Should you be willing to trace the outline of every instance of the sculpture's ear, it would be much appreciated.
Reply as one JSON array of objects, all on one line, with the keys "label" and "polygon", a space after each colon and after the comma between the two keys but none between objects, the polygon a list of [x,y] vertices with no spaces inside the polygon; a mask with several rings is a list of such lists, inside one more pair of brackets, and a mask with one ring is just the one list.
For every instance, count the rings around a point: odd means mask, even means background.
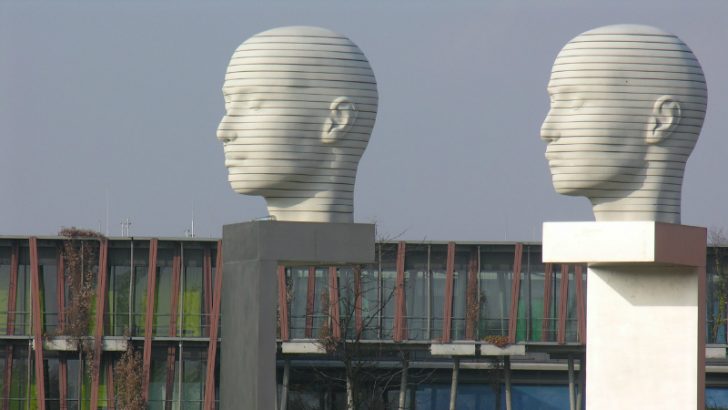
[{"label": "sculpture's ear", "polygon": [[650,118],[649,117],[646,141],[649,145],[658,143],[671,134],[679,124],[681,119],[681,108],[679,102],[670,96],[662,96],[655,101]]},{"label": "sculpture's ear", "polygon": [[358,114],[355,104],[347,97],[337,97],[331,104],[329,110],[329,114],[325,121],[322,136],[322,141],[327,144],[333,143],[346,134],[351,127],[355,122]]}]

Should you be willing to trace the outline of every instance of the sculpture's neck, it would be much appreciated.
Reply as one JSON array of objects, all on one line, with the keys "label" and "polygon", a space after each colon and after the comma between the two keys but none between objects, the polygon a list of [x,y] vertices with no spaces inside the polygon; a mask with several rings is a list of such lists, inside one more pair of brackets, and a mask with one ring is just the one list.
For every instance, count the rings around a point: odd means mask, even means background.
[{"label": "sculpture's neck", "polygon": [[592,202],[593,210],[596,221],[655,221],[676,224],[680,224],[680,196],[678,192],[676,197],[668,195],[648,195],[656,191],[649,192],[645,196],[645,192],[640,190],[633,193],[626,197],[617,199],[611,198],[591,198]]},{"label": "sculpture's neck", "polygon": [[309,198],[273,197],[266,197],[267,206],[269,215],[280,221],[317,222],[342,223],[353,223],[353,192],[332,191],[318,192],[315,196]]}]

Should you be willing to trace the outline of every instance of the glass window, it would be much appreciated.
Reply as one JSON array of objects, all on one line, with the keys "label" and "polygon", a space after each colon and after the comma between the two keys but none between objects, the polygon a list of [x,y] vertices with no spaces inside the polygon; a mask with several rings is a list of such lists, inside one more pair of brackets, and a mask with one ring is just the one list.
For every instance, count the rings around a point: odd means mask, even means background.
[{"label": "glass window", "polygon": [[405,289],[406,313],[406,324],[408,339],[423,340],[429,339],[428,304],[427,282],[429,277],[428,270],[428,246],[424,245],[411,245],[406,247],[405,258]]},{"label": "glass window", "polygon": [[182,390],[182,409],[186,410],[201,409],[204,401],[204,391],[206,371],[206,363],[207,351],[203,349],[190,349],[185,347],[183,355]]},{"label": "glass window", "polygon": [[508,322],[510,306],[514,249],[513,245],[493,245],[491,246],[481,246],[481,262],[479,275],[480,293],[480,314],[478,334],[479,338],[483,338],[487,336],[508,336]]},{"label": "glass window", "polygon": [[[453,281],[453,302],[452,311],[451,334],[452,340],[462,340],[466,338],[466,325],[467,305],[468,299],[467,295],[468,285],[468,273],[470,266],[472,252],[477,252],[477,248],[473,249],[469,246],[456,246],[454,262]],[[477,304],[477,297],[474,299]]]},{"label": "glass window", "polygon": [[109,259],[107,308],[108,316],[106,324],[106,331],[108,335],[119,336],[124,335],[126,330],[130,328],[130,294],[131,272],[131,250],[128,242],[119,243],[118,247],[110,243],[108,259]]},{"label": "glass window", "polygon": [[396,299],[395,295],[396,287],[396,268],[397,244],[387,243],[389,244],[380,244],[379,248],[381,285],[379,296],[379,304],[381,311],[381,339],[391,339],[393,336]]},{"label": "glass window", "polygon": [[317,267],[314,272],[315,282],[314,307],[313,312],[313,338],[320,338],[323,324],[329,320],[329,293],[328,276],[329,272],[327,267]]},{"label": "glass window", "polygon": [[728,387],[707,387],[705,391],[705,400],[706,410],[717,410],[724,409],[728,408]]},{"label": "glass window", "polygon": [[341,329],[342,338],[350,340],[357,339],[356,328],[356,305],[360,292],[357,285],[357,279],[355,273],[354,268],[350,266],[345,266],[337,269],[339,292],[339,311],[340,321],[339,325]]},{"label": "glass window", "polygon": [[135,336],[143,336],[145,331],[145,323],[147,299],[148,268],[149,250],[149,242],[145,241],[141,242],[134,242],[134,254],[133,258],[134,268],[133,274],[134,288],[133,298],[134,303],[133,308],[133,330],[132,334]]},{"label": "glass window", "polygon": [[0,335],[5,335],[7,332],[7,317],[11,266],[11,255],[12,249],[10,243],[3,241],[0,245]]},{"label": "glass window", "polygon": [[40,304],[42,311],[41,320],[42,318],[41,328],[44,333],[53,333],[56,329],[58,322],[58,307],[57,288],[58,268],[57,261],[58,251],[53,243],[38,243],[39,277]]},{"label": "glass window", "polygon": [[[543,325],[544,301],[544,289],[545,281],[544,266],[541,255],[540,246],[535,246],[525,245],[523,251],[522,269],[525,280],[521,285],[526,285],[521,288],[521,302],[519,306],[519,318],[524,318],[527,325],[521,340],[536,341],[541,341]],[[520,312],[522,305],[524,312]]]},{"label": "glass window", "polygon": [[300,339],[305,338],[307,294],[308,276],[309,269],[305,267],[286,268],[287,284],[290,284],[288,297],[290,300],[289,305],[290,337],[293,339]]},{"label": "glass window", "polygon": [[[171,305],[172,292],[178,292],[180,289],[173,289],[172,285],[173,277],[173,267],[176,251],[176,244],[163,244],[160,242],[157,255],[157,269],[156,288],[154,304],[154,311],[153,336],[168,336],[170,329]],[[170,245],[168,247],[162,245]]]},{"label": "glass window", "polygon": [[432,245],[430,248],[430,267],[431,287],[430,296],[431,304],[430,308],[432,313],[431,316],[430,326],[431,330],[430,339],[435,340],[442,338],[444,307],[444,301],[446,274],[447,252],[447,245]]},{"label": "glass window", "polygon": [[[363,265],[360,271],[361,278],[362,316],[362,322],[363,330],[362,339],[372,340],[377,339],[379,324],[380,309],[378,302],[379,280],[379,273],[376,265]],[[393,303],[385,299],[385,304]]]},{"label": "glass window", "polygon": [[204,313],[203,305],[204,301],[203,291],[203,250],[200,248],[194,248],[186,243],[184,251],[184,267],[182,281],[184,288],[181,302],[182,306],[181,323],[181,334],[185,337],[202,337],[202,321]]}]

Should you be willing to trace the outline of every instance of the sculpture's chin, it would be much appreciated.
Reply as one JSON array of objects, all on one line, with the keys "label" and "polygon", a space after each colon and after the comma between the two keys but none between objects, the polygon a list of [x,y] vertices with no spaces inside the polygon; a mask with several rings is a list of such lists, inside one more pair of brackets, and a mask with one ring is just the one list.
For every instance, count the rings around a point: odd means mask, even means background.
[{"label": "sculpture's chin", "polygon": [[553,185],[555,190],[558,194],[569,196],[584,196],[584,188],[576,186],[572,183],[566,183],[563,181],[553,181]]}]

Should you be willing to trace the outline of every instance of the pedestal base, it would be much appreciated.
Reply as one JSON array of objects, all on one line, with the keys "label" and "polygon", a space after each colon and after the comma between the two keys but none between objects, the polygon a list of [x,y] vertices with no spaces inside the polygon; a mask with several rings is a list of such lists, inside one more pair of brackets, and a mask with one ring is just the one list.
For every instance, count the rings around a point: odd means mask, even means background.
[{"label": "pedestal base", "polygon": [[595,222],[591,223],[549,223],[544,225],[543,254],[544,262],[588,263],[587,292],[586,406],[588,410],[615,409],[702,409],[704,405],[705,335],[705,278],[706,232],[704,228],[646,222]]},{"label": "pedestal base", "polygon": [[281,263],[292,265],[325,265],[371,263],[375,261],[375,250],[374,225],[366,224],[284,222],[273,221],[258,221],[223,226],[223,257],[224,263],[222,301],[222,341],[220,361],[220,410],[270,410],[276,408],[276,352],[277,266]]}]

